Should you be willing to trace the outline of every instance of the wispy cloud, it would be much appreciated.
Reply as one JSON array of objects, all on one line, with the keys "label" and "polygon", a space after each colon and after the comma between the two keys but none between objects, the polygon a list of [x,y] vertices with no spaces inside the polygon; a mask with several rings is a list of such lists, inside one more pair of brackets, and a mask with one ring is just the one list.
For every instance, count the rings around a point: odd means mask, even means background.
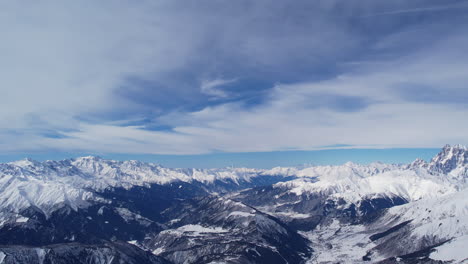
[{"label": "wispy cloud", "polygon": [[222,86],[236,82],[238,80],[235,78],[233,79],[220,79],[204,80],[201,82],[201,86],[200,88],[201,92],[207,95],[217,98],[225,98],[229,96],[229,93],[223,90],[222,91]]},{"label": "wispy cloud", "polygon": [[441,5],[435,6],[412,8],[406,9],[402,9],[390,11],[376,13],[364,16],[365,17],[381,16],[390,15],[395,15],[411,13],[429,12],[433,12],[449,10],[463,8],[468,8],[468,2],[464,2],[464,3],[451,4],[447,5]]},{"label": "wispy cloud", "polygon": [[[467,125],[461,121],[468,113],[465,101],[468,66],[465,48],[468,44],[464,28],[468,20],[455,11],[466,6],[464,2],[452,1],[443,6],[436,6],[437,1],[410,3],[403,1],[380,3],[373,1],[299,1],[292,3],[262,0],[258,1],[197,1],[197,5],[174,1],[77,2],[73,4],[53,1],[39,2],[26,9],[18,2],[1,2],[0,7],[0,30],[3,35],[0,44],[0,152],[51,150],[97,152],[158,153],[174,154],[203,153],[220,150],[228,152],[312,149],[327,146],[345,147],[342,142],[354,147],[367,146],[382,147],[437,146],[447,143],[467,142]],[[396,19],[391,15],[421,12],[421,16],[446,9],[447,14],[416,19],[407,16]],[[383,17],[355,20],[369,13]]]}]

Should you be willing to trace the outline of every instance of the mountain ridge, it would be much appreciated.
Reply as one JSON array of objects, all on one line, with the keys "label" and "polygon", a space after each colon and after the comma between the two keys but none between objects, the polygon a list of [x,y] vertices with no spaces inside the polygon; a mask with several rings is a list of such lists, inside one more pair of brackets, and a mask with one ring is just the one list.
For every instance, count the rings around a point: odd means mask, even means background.
[{"label": "mountain ridge", "polygon": [[[408,164],[386,164],[377,162],[365,165],[348,162],[340,166],[278,167],[270,169],[231,168],[215,169],[188,169],[166,168],[158,164],[135,161],[113,161],[91,156],[55,161],[40,162],[29,159],[0,164],[0,243],[5,245],[0,253],[5,259],[20,258],[23,251],[32,254],[37,251],[26,250],[23,246],[35,246],[38,252],[52,244],[64,244],[59,248],[64,252],[92,252],[89,258],[94,258],[101,248],[106,248],[107,259],[112,259],[112,253],[127,258],[132,256],[148,259],[148,251],[159,257],[153,261],[180,263],[208,263],[212,262],[249,263],[282,263],[292,262],[329,263],[329,260],[360,262],[393,261],[396,257],[414,263],[425,263],[417,259],[448,258],[444,253],[461,244],[468,232],[465,220],[468,213],[468,205],[464,195],[467,189],[468,148],[459,145],[447,146],[428,162],[418,159]],[[138,246],[143,252],[125,247],[121,250],[107,249],[115,241]],[[281,245],[283,240],[300,242],[298,248]],[[396,241],[406,241],[405,247],[394,247]]]}]

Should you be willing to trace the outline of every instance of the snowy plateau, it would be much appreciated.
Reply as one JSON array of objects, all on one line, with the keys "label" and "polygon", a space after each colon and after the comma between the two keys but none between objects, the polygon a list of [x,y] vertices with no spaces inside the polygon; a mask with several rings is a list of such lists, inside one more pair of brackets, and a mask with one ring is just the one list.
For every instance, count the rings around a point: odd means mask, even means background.
[{"label": "snowy plateau", "polygon": [[15,263],[61,264],[66,263],[110,264],[125,263],[143,264],[148,263],[357,263],[468,263],[468,148],[460,145],[446,146],[430,161],[417,160],[409,164],[391,164],[375,163],[364,165],[348,163],[338,166],[283,167],[268,169],[231,168],[217,169],[174,169],[155,164],[136,161],[114,161],[91,156],[65,160],[40,162],[29,159],[0,164],[0,264]]}]

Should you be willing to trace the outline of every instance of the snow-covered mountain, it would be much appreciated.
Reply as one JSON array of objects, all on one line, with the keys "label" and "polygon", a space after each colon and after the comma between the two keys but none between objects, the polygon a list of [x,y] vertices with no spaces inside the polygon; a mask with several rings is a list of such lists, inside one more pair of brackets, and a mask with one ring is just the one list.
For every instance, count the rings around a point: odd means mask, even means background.
[{"label": "snow-covered mountain", "polygon": [[[466,241],[468,225],[467,213],[468,149],[461,145],[447,146],[429,162],[418,159],[412,163],[399,165],[378,163],[362,165],[349,162],[339,166],[280,167],[266,170],[242,168],[206,169],[188,169],[166,168],[161,165],[136,161],[116,161],[93,157],[84,157],[59,161],[38,162],[30,159],[0,164],[0,263],[31,263],[19,257],[25,252],[34,255],[26,259],[50,258],[52,263],[63,263],[56,259],[58,252],[72,255],[90,251],[91,263],[100,263],[95,256],[101,249],[106,252],[104,263],[118,263],[112,259],[125,258],[140,258],[148,263],[295,263],[374,262],[391,263],[398,260],[409,263],[422,263],[433,261],[450,261],[450,254]],[[461,263],[467,257],[459,254],[453,259]],[[123,247],[119,243],[129,244],[130,248]],[[157,258],[148,257],[148,252]],[[48,255],[40,252],[54,252]]]},{"label": "snow-covered mountain", "polygon": [[169,228],[143,242],[144,247],[150,249],[153,253],[176,263],[257,263],[299,263],[306,258],[310,257],[312,250],[308,246],[308,241],[279,220],[242,203],[217,196],[209,196],[198,199],[194,199],[163,212],[167,219],[171,219],[167,224]]},{"label": "snow-covered mountain", "polygon": [[[445,146],[440,153],[429,162],[418,160],[408,165],[390,166],[375,173],[348,173],[360,165],[349,164],[329,168],[327,173],[297,179],[242,191],[231,197],[263,211],[275,216],[299,230],[310,240],[316,253],[309,263],[333,263],[337,261],[347,263],[357,263],[363,261],[394,263],[397,259],[403,263],[427,263],[440,260],[455,261],[449,263],[461,263],[468,260],[463,252],[454,253],[453,248],[459,247],[468,234],[468,207],[466,163],[466,147],[458,146]],[[447,252],[451,252],[454,256],[447,256]]]},{"label": "snow-covered mountain", "polygon": [[407,167],[417,169],[425,169],[431,173],[435,175],[443,175],[450,180],[452,180],[459,184],[467,185],[468,173],[468,149],[466,146],[458,145],[452,146],[446,145],[436,156],[432,158],[430,162],[426,162],[419,159],[414,162]]},{"label": "snow-covered mountain", "polygon": [[166,168],[156,164],[133,161],[113,161],[91,156],[59,161],[51,161],[39,162],[29,159],[4,164],[0,164],[0,208],[14,212],[33,206],[38,208],[47,215],[56,209],[56,205],[65,204],[75,209],[89,206],[89,201],[104,201],[103,197],[97,194],[113,188],[122,188],[128,190],[137,187],[149,187],[153,185],[160,185],[164,186],[181,183],[180,188],[188,183],[197,186],[201,189],[213,191],[225,191],[269,184],[288,179],[287,177],[267,177],[262,174],[263,170],[243,168],[208,169],[178,169]]}]

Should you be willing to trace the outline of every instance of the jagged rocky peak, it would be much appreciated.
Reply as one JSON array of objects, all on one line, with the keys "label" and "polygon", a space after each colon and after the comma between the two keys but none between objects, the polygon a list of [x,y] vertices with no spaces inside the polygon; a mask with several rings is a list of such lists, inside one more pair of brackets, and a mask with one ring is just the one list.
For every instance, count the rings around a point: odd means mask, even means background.
[{"label": "jagged rocky peak", "polygon": [[450,145],[445,145],[443,149],[434,157],[432,159],[428,166],[429,169],[443,173],[448,173],[458,167],[464,166],[468,164],[468,148],[465,146],[457,144],[452,146]]},{"label": "jagged rocky peak", "polygon": [[409,166],[411,168],[427,167],[427,163],[428,164],[426,161],[419,158],[418,158],[412,162]]}]

